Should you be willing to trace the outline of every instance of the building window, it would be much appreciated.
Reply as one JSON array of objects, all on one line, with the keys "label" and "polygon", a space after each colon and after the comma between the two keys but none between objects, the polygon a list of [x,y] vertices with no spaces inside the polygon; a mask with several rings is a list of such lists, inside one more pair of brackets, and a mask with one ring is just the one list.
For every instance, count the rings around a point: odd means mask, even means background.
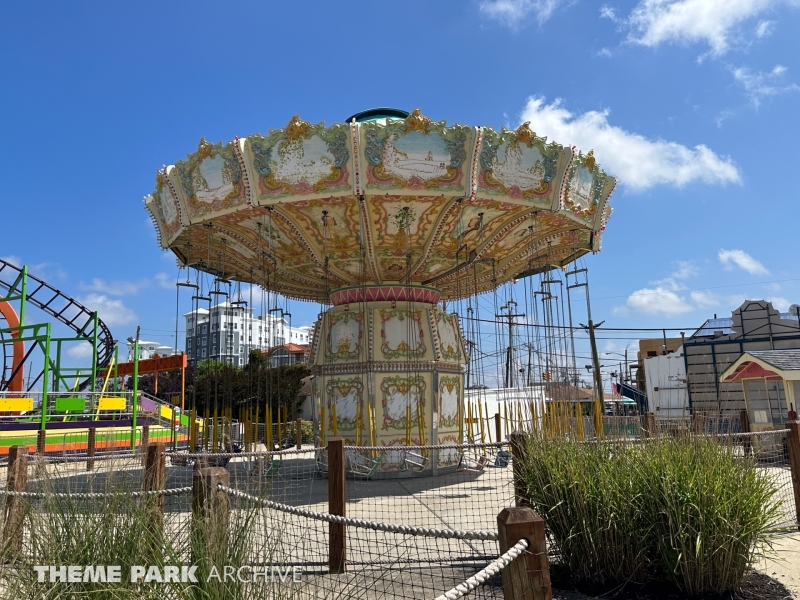
[{"label": "building window", "polygon": [[202,346],[204,346],[204,348],[207,344],[207,337],[203,337],[202,340]]},{"label": "building window", "polygon": [[207,333],[207,326],[205,323],[202,327],[202,333],[205,334]]},{"label": "building window", "polygon": [[202,351],[202,357],[205,358],[206,356],[206,348],[203,348]]}]

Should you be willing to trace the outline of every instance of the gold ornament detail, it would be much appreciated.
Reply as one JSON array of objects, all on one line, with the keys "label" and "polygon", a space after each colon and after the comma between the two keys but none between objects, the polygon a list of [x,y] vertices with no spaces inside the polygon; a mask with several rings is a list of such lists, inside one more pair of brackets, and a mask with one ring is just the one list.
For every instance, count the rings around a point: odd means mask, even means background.
[{"label": "gold ornament detail", "polygon": [[585,160],[585,166],[590,172],[594,171],[595,166],[596,164],[596,160],[593,153],[593,148],[588,153]]},{"label": "gold ornament detail", "polygon": [[201,161],[206,158],[211,157],[213,149],[213,145],[207,142],[202,136],[198,146],[197,155],[198,160]]},{"label": "gold ornament detail", "polygon": [[531,143],[536,137],[536,133],[529,128],[530,121],[528,121],[519,126],[515,132],[516,136],[516,142],[523,143],[530,147]]},{"label": "gold ornament detail", "polygon": [[427,133],[427,127],[432,121],[431,119],[421,114],[421,108],[416,108],[405,118],[406,130],[407,133],[414,131],[422,131],[423,133]]},{"label": "gold ornament detail", "polygon": [[300,119],[298,114],[295,114],[287,124],[285,130],[289,139],[292,139],[306,136],[307,130],[311,127],[310,123]]}]

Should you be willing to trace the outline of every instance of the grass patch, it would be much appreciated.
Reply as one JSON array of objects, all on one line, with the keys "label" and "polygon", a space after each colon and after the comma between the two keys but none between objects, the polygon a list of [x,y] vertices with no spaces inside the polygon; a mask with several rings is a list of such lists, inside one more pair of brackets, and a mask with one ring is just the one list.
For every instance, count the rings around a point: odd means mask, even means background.
[{"label": "grass patch", "polygon": [[[16,554],[5,548],[0,553],[0,597],[11,600],[30,598],[52,600],[65,598],[103,600],[140,599],[241,600],[253,598],[292,598],[302,594],[302,584],[293,583],[291,573],[284,584],[277,578],[247,582],[233,578],[209,577],[214,566],[222,576],[224,567],[273,566],[283,569],[289,553],[283,538],[285,528],[279,520],[268,517],[263,509],[233,499],[227,522],[208,520],[197,526],[193,525],[189,495],[181,499],[182,505],[166,511],[162,528],[153,525],[153,515],[156,499],[150,497],[134,498],[125,493],[87,500],[78,496],[56,497],[52,492],[60,487],[57,481],[45,481],[42,486],[45,496],[30,502],[25,509],[23,550]],[[121,582],[37,582],[36,565],[120,566]],[[197,566],[195,582],[130,582],[130,574],[132,566],[156,566],[163,573],[163,566]],[[110,493],[118,490],[114,478],[109,478],[103,491]]]},{"label": "grass patch", "polygon": [[709,438],[659,439],[637,444],[579,443],[564,439],[544,439],[535,435],[528,440],[526,459],[518,466],[527,502],[545,518],[552,543],[575,582],[610,590],[630,584],[642,585],[656,581],[670,582],[690,596],[740,590],[747,568],[768,548],[778,516],[777,488],[766,473],[736,453],[736,449]]}]

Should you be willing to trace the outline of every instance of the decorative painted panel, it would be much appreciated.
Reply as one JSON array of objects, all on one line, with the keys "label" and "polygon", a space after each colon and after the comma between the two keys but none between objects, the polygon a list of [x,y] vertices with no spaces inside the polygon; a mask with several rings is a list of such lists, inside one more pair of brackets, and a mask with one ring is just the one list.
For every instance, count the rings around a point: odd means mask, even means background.
[{"label": "decorative painted panel", "polygon": [[188,155],[187,160],[176,162],[177,174],[180,180],[180,187],[186,204],[188,221],[195,223],[247,206],[249,194],[246,176],[242,168],[237,142],[212,144],[201,139],[197,151],[193,154]]},{"label": "decorative painted panel", "polygon": [[145,203],[156,225],[160,243],[163,248],[168,248],[181,232],[182,228],[182,212],[180,203],[172,184],[169,179],[168,173],[175,170],[171,165],[164,171],[158,173],[156,180],[156,188],[152,195],[146,199]]},{"label": "decorative painted panel", "polygon": [[597,211],[602,208],[611,189],[604,194],[604,189],[608,176],[597,166],[592,150],[587,155],[579,154],[574,160],[567,175],[564,197],[564,208],[566,209],[589,225],[595,225]]},{"label": "decorative painted panel", "polygon": [[459,334],[458,318],[457,315],[449,314],[439,311],[433,313],[435,321],[436,329],[438,336],[438,344],[441,355],[440,359],[445,361],[462,363],[464,360],[462,353],[462,345]]},{"label": "decorative painted panel", "polygon": [[447,127],[445,121],[435,122],[421,114],[418,108],[404,120],[388,121],[385,125],[376,121],[360,123],[360,136],[359,151],[363,153],[361,161],[365,171],[362,175],[363,187],[367,193],[383,192],[395,190],[420,190],[439,195],[466,195],[468,154],[472,146],[474,130],[469,127],[458,125]]},{"label": "decorative painted panel", "polygon": [[246,139],[245,152],[246,159],[255,179],[255,201],[260,204],[269,203],[290,196],[303,199],[329,197],[346,194],[352,196],[352,152],[349,140],[349,127],[345,124],[335,124],[326,129],[324,122],[315,125],[302,121],[296,114],[284,129],[270,130],[269,136],[251,135]]},{"label": "decorative painted panel", "polygon": [[515,131],[504,129],[499,133],[487,128],[481,129],[482,139],[478,160],[477,195],[500,195],[519,200],[523,199],[535,202],[544,207],[550,207],[560,194],[559,175],[566,168],[572,153],[557,143],[546,144],[546,138],[540,138],[528,127],[529,123],[525,123]]},{"label": "decorative painted panel", "polygon": [[361,360],[363,344],[363,333],[364,315],[358,312],[342,311],[328,314],[328,328],[326,352],[326,363],[351,362]]},{"label": "decorative painted panel", "polygon": [[440,401],[439,424],[439,428],[452,428],[458,426],[460,417],[460,409],[462,405],[462,383],[463,377],[459,376],[439,375],[439,395]]},{"label": "decorative painted panel", "polygon": [[380,346],[375,349],[375,360],[420,360],[431,357],[430,346],[426,332],[429,328],[427,321],[427,311],[421,310],[397,309],[377,309],[376,316],[380,325]]},{"label": "decorative painted panel", "polygon": [[325,381],[327,413],[329,421],[329,431],[333,431],[333,406],[336,406],[336,417],[338,430],[350,431],[355,430],[357,413],[360,405],[363,411],[363,383],[361,375],[347,378],[332,378]]},{"label": "decorative painted panel", "polygon": [[[419,440],[419,433],[418,408],[421,408],[426,415],[427,397],[430,386],[429,374],[401,374],[399,375],[380,375],[379,390],[381,406],[381,415],[380,430],[395,430],[406,431],[407,406],[411,408],[412,430],[412,437]],[[429,431],[430,423],[424,423],[423,426]]]}]

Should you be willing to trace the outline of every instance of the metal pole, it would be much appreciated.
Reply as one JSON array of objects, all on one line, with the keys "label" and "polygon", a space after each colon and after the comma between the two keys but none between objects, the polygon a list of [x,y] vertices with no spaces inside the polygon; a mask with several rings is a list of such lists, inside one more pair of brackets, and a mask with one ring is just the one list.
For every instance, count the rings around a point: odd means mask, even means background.
[{"label": "metal pole", "polygon": [[46,333],[44,351],[44,360],[42,380],[41,420],[40,429],[42,431],[46,431],[48,393],[50,364],[50,349],[51,327],[51,323],[46,323]]},{"label": "metal pole", "polygon": [[28,271],[27,266],[23,266],[22,269],[21,294],[19,319],[20,325],[20,335],[22,335],[22,328],[25,324],[25,319],[27,295],[27,281]]},{"label": "metal pole", "polygon": [[[589,318],[588,326],[592,355],[593,369],[595,377],[595,384],[597,388],[598,398],[602,406],[604,407],[604,396],[602,384],[602,377],[600,371],[600,363],[597,350],[595,335],[595,326],[591,318]],[[588,290],[587,292],[587,298],[588,296]]]},{"label": "metal pole", "polygon": [[137,422],[137,406],[138,386],[139,338],[139,331],[137,327],[137,337],[134,342],[133,373],[133,386],[132,409],[132,421],[131,444],[131,448],[132,452],[135,452],[136,446]]},{"label": "metal pole", "polygon": [[92,371],[92,376],[91,391],[96,392],[97,369],[98,355],[98,312],[93,312],[93,348]]}]

